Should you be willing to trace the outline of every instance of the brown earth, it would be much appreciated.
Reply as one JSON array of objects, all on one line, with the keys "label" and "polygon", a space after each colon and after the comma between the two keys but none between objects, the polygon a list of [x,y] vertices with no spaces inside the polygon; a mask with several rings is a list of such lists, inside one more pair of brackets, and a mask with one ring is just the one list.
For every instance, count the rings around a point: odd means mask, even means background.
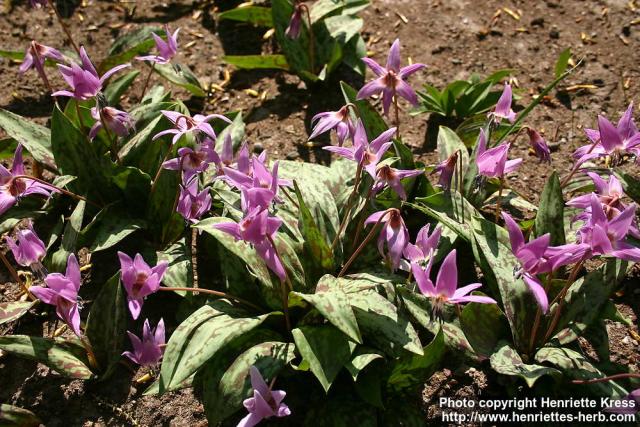
[{"label": "brown earth", "polygon": [[[527,123],[543,132],[555,148],[552,165],[542,165],[529,155],[525,140],[518,141],[511,155],[525,157],[524,165],[509,183],[535,203],[545,181],[553,168],[565,174],[571,166],[570,153],[585,142],[582,127],[593,127],[598,113],[617,120],[630,101],[639,100],[640,74],[637,68],[640,26],[634,24],[640,16],[640,5],[633,1],[565,1],[372,0],[372,5],[361,14],[365,21],[364,34],[370,55],[382,62],[393,39],[400,38],[404,60],[427,63],[428,69],[410,80],[416,88],[425,81],[440,87],[454,79],[467,78],[472,73],[487,75],[500,68],[512,68],[522,107],[552,79],[555,60],[560,52],[570,46],[576,60],[583,58],[583,65],[531,114]],[[225,91],[214,91],[206,103],[191,99],[190,107],[214,113],[242,109],[248,122],[247,139],[254,147],[260,143],[275,158],[326,160],[319,149],[306,146],[310,118],[317,112],[339,107],[343,102],[336,82],[341,78],[358,85],[362,83],[351,76],[340,76],[328,87],[307,89],[297,77],[276,71],[233,71],[220,58],[225,54],[247,54],[273,51],[275,43],[262,41],[263,29],[216,20],[215,7],[227,9],[240,2],[143,1],[131,2],[84,0],[76,7],[65,6],[72,2],[58,2],[76,40],[84,44],[92,58],[101,58],[118,35],[141,26],[168,22],[172,28],[181,27],[179,61],[188,64],[205,85],[222,83],[225,69],[233,72]],[[0,355],[0,400],[34,410],[50,425],[197,425],[206,424],[201,405],[189,390],[159,398],[141,396],[136,387],[130,387],[131,373],[106,384],[85,385],[64,379],[45,368]],[[23,50],[31,39],[59,48],[65,39],[52,13],[30,9],[25,2],[18,2],[0,18],[0,49]],[[0,58],[0,71],[3,87],[0,91],[0,106],[44,124],[53,105],[34,73],[19,77],[17,64]],[[451,372],[446,370],[438,373],[425,389],[425,410],[429,419],[437,420],[437,396],[476,396],[492,384],[482,371]],[[403,137],[418,157],[433,165],[438,155],[427,141],[427,115],[412,117],[402,111]],[[620,323],[608,323],[613,360],[638,365],[638,335]],[[626,283],[624,295],[615,300],[621,312],[637,323],[640,301],[637,276]],[[22,321],[11,328],[22,333],[37,333],[41,321]],[[0,301],[12,300],[16,288],[9,283],[0,286]],[[48,70],[54,87],[65,86],[53,69]],[[592,89],[578,89],[575,85],[594,85]],[[125,11],[135,5],[132,16]],[[185,100],[188,94],[176,91]]]}]

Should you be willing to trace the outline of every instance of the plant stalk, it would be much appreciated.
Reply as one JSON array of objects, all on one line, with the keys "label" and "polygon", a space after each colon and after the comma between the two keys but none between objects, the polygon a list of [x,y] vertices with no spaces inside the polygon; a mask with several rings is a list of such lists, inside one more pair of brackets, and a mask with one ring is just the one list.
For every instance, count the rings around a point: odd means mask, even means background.
[{"label": "plant stalk", "polygon": [[180,291],[205,294],[212,295],[233,300],[248,306],[256,310],[262,310],[258,306],[250,302],[235,296],[229,294],[224,292],[207,289],[200,288],[178,287],[160,287],[157,291]]},{"label": "plant stalk", "polygon": [[394,95],[393,100],[394,107],[395,113],[395,121],[397,138],[400,140],[402,139],[401,137],[399,112],[399,108],[398,99],[397,95]]},{"label": "plant stalk", "polygon": [[578,273],[584,264],[584,259],[576,264],[570,274],[569,278],[567,282],[559,294],[554,299],[550,305],[557,301],[558,301],[558,306],[556,309],[551,323],[545,334],[544,343],[548,341],[556,327],[558,323],[565,300],[566,293],[567,293],[569,288],[575,281]]},{"label": "plant stalk", "polygon": [[15,180],[20,179],[27,179],[35,181],[40,183],[48,187],[52,188],[61,193],[69,196],[78,200],[84,201],[97,207],[102,208],[103,207],[93,202],[88,200],[84,197],[72,192],[65,190],[39,178],[31,176],[25,175],[18,175],[11,178]]},{"label": "plant stalk", "polygon": [[351,256],[347,262],[343,267],[339,273],[337,277],[342,277],[364,248],[374,236],[377,230],[378,226],[382,220],[388,213],[391,210],[389,209],[382,215],[381,215],[377,222],[373,226],[371,230],[356,250]]},{"label": "plant stalk", "polygon": [[[530,336],[529,349],[529,354],[533,351],[542,316],[542,312],[540,306],[538,305],[536,312],[534,323],[532,329]],[[547,294],[552,281],[553,272],[549,272],[547,276],[545,285],[544,289]]]},{"label": "plant stalk", "polygon": [[310,66],[312,74],[315,74],[315,40],[310,13],[310,11],[307,5],[302,3],[298,6],[305,10],[307,17],[309,32],[309,50]]},{"label": "plant stalk", "polygon": [[156,63],[154,60],[145,80],[145,82],[139,98],[139,99],[141,103],[146,93],[151,76],[155,68]]},{"label": "plant stalk", "polygon": [[57,19],[68,39],[71,44],[76,52],[80,55],[80,50],[78,46],[75,42],[66,24],[65,24],[54,3],[52,0],[48,0],[47,2],[56,15]]},{"label": "plant stalk", "polygon": [[498,223],[499,221],[500,216],[501,212],[501,203],[502,195],[504,187],[504,177],[502,176],[501,175],[500,179],[498,195],[496,205],[495,222]]},{"label": "plant stalk", "polygon": [[355,177],[354,189],[349,197],[345,210],[345,213],[336,235],[332,243],[331,248],[332,253],[333,253],[341,235],[345,228],[348,221],[349,217],[355,197],[357,194],[359,186],[361,179],[362,169],[363,169],[361,164],[358,165]]},{"label": "plant stalk", "polygon": [[[293,291],[293,286],[287,273],[285,268],[285,280],[280,280],[281,286],[282,297],[283,303],[283,310],[285,318],[285,324],[287,331],[291,332],[292,328],[291,325],[289,312],[288,305],[288,295],[287,286],[289,289],[289,291]],[[273,239],[269,234],[267,237],[274,250],[276,256],[282,264],[282,258]]]},{"label": "plant stalk", "polygon": [[587,380],[572,380],[572,384],[591,384],[605,382],[614,380],[618,379],[633,378],[640,378],[640,373],[622,373],[600,378],[596,378]]}]

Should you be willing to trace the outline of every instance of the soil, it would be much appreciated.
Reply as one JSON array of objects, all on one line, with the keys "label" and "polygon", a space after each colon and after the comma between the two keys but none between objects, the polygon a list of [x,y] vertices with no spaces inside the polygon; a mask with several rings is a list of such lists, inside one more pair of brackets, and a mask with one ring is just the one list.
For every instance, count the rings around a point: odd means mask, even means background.
[{"label": "soil", "polygon": [[[426,82],[441,87],[455,79],[464,79],[474,72],[484,76],[500,68],[514,69],[512,82],[521,96],[516,109],[524,107],[553,77],[554,64],[560,52],[570,46],[575,60],[583,59],[582,65],[528,117],[527,123],[542,132],[554,147],[551,165],[541,164],[529,152],[524,138],[515,143],[510,155],[525,158],[524,164],[508,183],[535,203],[547,177],[555,169],[564,173],[571,167],[570,153],[585,142],[583,127],[594,127],[598,113],[616,120],[640,92],[640,71],[636,68],[640,43],[640,5],[633,1],[565,1],[372,0],[372,5],[361,14],[365,21],[364,34],[370,56],[383,63],[389,46],[395,38],[401,39],[403,60],[428,64],[427,70],[410,78],[414,88]],[[81,2],[57,1],[75,39],[84,44],[92,58],[102,58],[116,36],[141,26],[168,23],[172,28],[181,27],[179,61],[188,64],[205,85],[222,83],[227,69],[232,76],[224,91],[214,90],[206,103],[192,98],[188,103],[191,108],[208,112],[243,111],[247,122],[247,140],[257,150],[264,147],[272,157],[325,162],[329,160],[324,151],[306,144],[311,118],[317,112],[336,109],[344,103],[336,82],[343,78],[353,85],[362,85],[362,79],[342,72],[327,86],[307,88],[296,76],[274,71],[234,71],[221,60],[224,54],[254,54],[274,51],[275,42],[262,40],[264,30],[228,21],[217,22],[215,11],[233,7],[240,1],[164,1],[124,2],[85,0]],[[131,374],[126,371],[108,384],[87,384],[67,380],[41,366],[0,355],[0,400],[33,410],[49,425],[206,425],[200,401],[188,390],[158,398],[141,396],[136,387],[130,387]],[[0,49],[23,50],[31,39],[59,48],[65,38],[53,15],[46,10],[31,10],[26,2],[17,2],[0,18]],[[54,104],[34,72],[19,76],[17,64],[0,58],[0,71],[4,86],[0,93],[0,107],[45,123]],[[617,322],[608,322],[613,361],[639,366],[637,324],[640,302],[637,276],[631,278],[616,301],[619,311],[634,321],[634,329]],[[430,380],[424,391],[426,419],[438,420],[437,396],[476,396],[491,386],[490,373],[479,370],[461,372],[441,371]],[[432,164],[438,161],[426,115],[410,118],[406,104],[401,114],[403,139],[424,162]],[[42,320],[19,321],[10,328],[20,333],[36,333]],[[13,299],[17,289],[6,279],[0,287],[0,301]],[[53,69],[47,69],[53,87],[64,87],[64,83]],[[189,95],[176,89],[176,93],[187,101]],[[576,85],[592,85],[581,89]],[[132,15],[126,10],[135,7]]]}]

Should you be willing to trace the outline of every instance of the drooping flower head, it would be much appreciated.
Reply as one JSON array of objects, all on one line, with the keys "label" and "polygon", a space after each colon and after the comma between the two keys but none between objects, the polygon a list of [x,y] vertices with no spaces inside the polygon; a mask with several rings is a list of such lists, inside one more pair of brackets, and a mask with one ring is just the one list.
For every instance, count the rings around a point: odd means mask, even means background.
[{"label": "drooping flower head", "polygon": [[166,64],[170,62],[172,58],[176,55],[178,47],[177,42],[178,34],[181,28],[178,28],[172,35],[169,29],[169,26],[165,24],[164,28],[166,36],[166,41],[153,32],[152,34],[158,54],[156,55],[148,55],[135,58],[142,61],[150,61],[159,64]]},{"label": "drooping flower head", "polygon": [[5,236],[5,240],[15,259],[18,264],[24,267],[31,267],[37,264],[40,264],[46,253],[45,245],[35,232],[31,222],[29,222],[28,227],[17,231],[16,236],[17,241],[9,236]]},{"label": "drooping flower head", "polygon": [[440,318],[444,304],[458,304],[472,302],[487,304],[496,304],[495,300],[489,297],[484,296],[468,295],[473,291],[481,287],[481,283],[473,283],[458,289],[458,272],[456,262],[456,250],[454,249],[445,258],[438,273],[435,286],[429,277],[432,265],[432,258],[425,269],[417,263],[411,263],[411,269],[420,290],[423,295],[433,299],[432,304],[434,317]]},{"label": "drooping flower head", "polygon": [[445,191],[450,190],[452,183],[452,179],[455,172],[459,154],[458,151],[456,151],[443,161],[436,166],[432,173],[438,173],[439,175],[438,185]]},{"label": "drooping flower head", "polygon": [[384,165],[377,168],[375,181],[372,190],[372,194],[374,195],[383,190],[387,185],[394,190],[402,200],[406,200],[407,196],[401,181],[401,179],[412,177],[422,174],[423,170],[399,170],[386,165]]},{"label": "drooping flower head", "polygon": [[84,47],[80,47],[80,52],[81,64],[73,63],[69,66],[58,64],[58,67],[64,79],[71,88],[71,91],[65,90],[54,92],[52,96],[60,96],[71,97],[80,100],[86,100],[95,97],[102,89],[103,85],[113,74],[122,69],[130,66],[130,64],[124,64],[116,66],[109,70],[101,78],[85,51]]},{"label": "drooping flower head", "polygon": [[168,265],[165,261],[159,263],[152,268],[144,261],[142,255],[136,254],[133,260],[126,254],[119,251],[118,255],[121,267],[121,281],[127,293],[128,306],[133,318],[138,319],[145,297],[156,292],[159,288],[164,274]]},{"label": "drooping flower head", "polygon": [[419,63],[400,68],[401,59],[400,56],[400,43],[397,38],[392,45],[389,52],[387,62],[384,68],[371,58],[361,58],[376,75],[376,79],[368,83],[361,88],[357,95],[358,100],[370,97],[377,94],[382,93],[382,99],[384,114],[388,115],[389,108],[394,97],[400,96],[408,101],[414,106],[418,104],[418,100],[417,95],[410,85],[405,81],[407,77],[426,66],[425,64]]},{"label": "drooping flower head", "polygon": [[421,266],[426,265],[428,261],[432,259],[432,255],[437,248],[442,232],[442,226],[438,225],[430,235],[430,224],[427,224],[421,228],[417,234],[415,244],[409,243],[406,246],[403,252],[403,258],[400,268],[406,271],[410,271],[410,264],[415,263]]},{"label": "drooping flower head", "polygon": [[57,49],[32,41],[26,51],[24,59],[19,69],[19,73],[23,74],[30,69],[35,68],[41,79],[47,84],[49,83],[44,68],[45,60],[49,59],[56,62],[64,62],[64,57]]},{"label": "drooping flower head", "polygon": [[109,106],[106,106],[99,109],[99,107],[93,107],[91,110],[91,116],[97,121],[90,130],[89,134],[89,138],[93,140],[100,130],[105,126],[112,133],[121,137],[127,136],[134,128],[134,122],[128,113]]},{"label": "drooping flower head", "polygon": [[604,409],[605,412],[620,414],[635,414],[640,412],[640,388],[634,390],[627,395],[620,399],[622,401],[615,401],[617,400],[610,401],[610,406]]},{"label": "drooping flower head", "polygon": [[199,192],[198,187],[199,180],[197,175],[193,174],[187,178],[186,183],[181,184],[179,198],[176,210],[186,220],[193,223],[197,222],[200,218],[210,210],[212,201],[210,191],[208,187]]},{"label": "drooping flower head", "polygon": [[[393,270],[396,270],[400,265],[403,252],[409,242],[409,236],[408,231],[399,210],[395,208],[377,212],[371,215],[365,220],[365,224],[375,224],[379,223],[383,224],[378,240],[377,246],[380,253],[385,259],[388,259]],[[386,243],[387,250],[386,254],[384,248]]]},{"label": "drooping flower head", "polygon": [[210,138],[205,138],[204,142],[196,144],[195,148],[185,147],[178,149],[178,157],[165,161],[162,165],[163,168],[170,170],[181,170],[186,173],[190,177],[192,173],[198,173],[207,170],[210,164],[216,162],[220,162],[220,159],[214,148],[214,143]]},{"label": "drooping flower head", "polygon": [[190,117],[178,112],[167,110],[161,110],[162,114],[174,125],[174,128],[165,130],[160,132],[153,137],[154,140],[164,135],[170,134],[174,135],[172,142],[174,145],[184,134],[191,133],[199,137],[202,133],[204,137],[208,137],[215,141],[217,138],[214,129],[208,122],[216,117],[228,123],[232,123],[229,119],[222,115],[216,114],[211,114],[206,116],[199,114]]},{"label": "drooping flower head", "polygon": [[250,375],[253,392],[253,397],[244,400],[243,404],[249,413],[238,423],[238,427],[252,427],[259,423],[261,420],[273,417],[284,417],[290,415],[291,411],[283,401],[287,393],[281,390],[272,390],[266,383],[259,371],[255,366],[251,366],[250,371]]},{"label": "drooping flower head", "polygon": [[144,320],[142,340],[137,336],[129,331],[127,333],[133,347],[133,352],[125,350],[122,354],[138,365],[145,366],[152,366],[157,364],[161,359],[164,351],[165,337],[165,327],[163,319],[160,319],[155,329],[151,329],[148,318]]},{"label": "drooping flower head", "polygon": [[498,124],[503,119],[505,119],[512,123],[515,121],[516,116],[515,112],[511,109],[512,101],[512,89],[509,84],[505,84],[503,92],[496,105],[493,111],[489,113],[489,117],[492,117]]},{"label": "drooping flower head", "polygon": [[545,162],[550,163],[551,161],[550,150],[546,142],[542,136],[535,130],[527,127],[527,131],[529,138],[529,144],[534,153],[540,160],[540,162]]},{"label": "drooping flower head", "polygon": [[58,191],[52,187],[27,178],[17,178],[25,175],[24,164],[22,154],[22,145],[18,143],[14,156],[11,170],[7,170],[4,166],[0,164],[0,215],[4,213],[18,202],[21,197],[32,195],[38,195],[50,197],[52,193]]},{"label": "drooping flower head", "polygon": [[268,208],[273,201],[277,202],[281,201],[278,196],[278,191],[280,187],[290,187],[293,185],[290,180],[282,179],[278,177],[279,162],[274,163],[271,172],[264,162],[265,158],[262,159],[254,157],[251,161],[252,166],[249,175],[232,168],[223,168],[226,182],[230,185],[239,189],[242,193],[242,208],[244,212],[248,212],[255,207]]},{"label": "drooping flower head", "polygon": [[516,170],[522,162],[522,159],[508,160],[508,152],[510,147],[510,143],[503,143],[493,148],[486,149],[487,142],[484,132],[481,128],[476,155],[476,163],[479,174],[488,178],[500,178],[507,174]]},{"label": "drooping flower head", "polygon": [[268,268],[272,271],[283,281],[286,279],[286,271],[278,255],[276,250],[271,243],[274,239],[276,233],[282,223],[281,218],[269,216],[268,210],[258,207],[256,207],[245,214],[244,218],[239,223],[231,222],[225,222],[214,224],[213,227],[224,232],[229,234],[238,240],[242,240],[253,245],[257,253],[265,262]]},{"label": "drooping flower head", "polygon": [[299,38],[301,30],[302,24],[302,16],[303,10],[305,6],[299,2],[295,2],[294,9],[287,27],[284,34],[287,37],[294,40]]},{"label": "drooping flower head", "polygon": [[81,276],[78,262],[74,254],[70,254],[67,261],[66,273],[64,275],[60,273],[52,273],[46,276],[45,281],[47,287],[37,286],[30,286],[29,291],[44,303],[56,306],[56,312],[59,318],[63,320],[73,331],[76,335],[81,336],[80,325],[80,317],[78,305],[78,293],[81,282]]},{"label": "drooping flower head", "polygon": [[312,125],[315,123],[312,133],[308,139],[311,140],[319,135],[332,129],[335,129],[338,137],[338,145],[342,146],[348,137],[353,137],[355,130],[349,112],[349,105],[345,105],[337,111],[322,112],[314,116],[311,121]]},{"label": "drooping flower head", "polygon": [[548,233],[525,243],[524,236],[519,226],[508,213],[502,212],[502,216],[509,234],[512,251],[521,265],[521,269],[515,271],[515,277],[521,276],[535,298],[543,313],[547,312],[549,304],[547,295],[541,282],[535,275],[553,272],[562,266],[577,262],[585,258],[589,249],[587,245],[581,244],[570,244],[553,247],[550,246],[551,237]]}]

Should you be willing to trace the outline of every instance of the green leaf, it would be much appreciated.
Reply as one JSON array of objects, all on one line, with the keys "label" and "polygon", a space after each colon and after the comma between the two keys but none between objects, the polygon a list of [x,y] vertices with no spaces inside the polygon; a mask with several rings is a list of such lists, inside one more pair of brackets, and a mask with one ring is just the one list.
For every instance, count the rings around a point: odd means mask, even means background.
[{"label": "green leaf", "polygon": [[160,375],[160,392],[175,390],[185,380],[193,374],[218,351],[233,339],[259,326],[270,314],[252,316],[240,310],[234,308],[222,301],[216,301],[200,308],[181,323],[171,336],[165,350]]},{"label": "green leaf", "polygon": [[616,177],[620,180],[623,187],[625,193],[636,203],[640,203],[640,180],[632,175],[617,169],[614,173]]},{"label": "green leaf", "polygon": [[171,63],[167,64],[156,64],[154,70],[163,77],[169,81],[185,89],[198,97],[205,97],[206,94],[200,82],[187,65],[175,63]]},{"label": "green leaf", "polygon": [[109,105],[117,105],[120,101],[121,96],[125,93],[140,73],[139,71],[135,70],[124,75],[119,77],[109,84],[104,91],[105,96]]},{"label": "green leaf", "polygon": [[358,116],[361,118],[369,140],[372,140],[383,132],[389,128],[384,120],[376,110],[366,99],[360,100],[357,99],[357,91],[352,87],[343,81],[340,82],[340,83],[345,102],[354,104],[358,112]]},{"label": "green leaf", "polygon": [[[595,367],[581,354],[569,348],[543,347],[535,354],[535,361],[542,363],[550,363],[562,370],[563,375],[571,379],[580,380],[590,380],[607,376]],[[591,392],[598,396],[604,397],[621,398],[627,395],[626,390],[620,386],[614,381],[606,381],[587,385]],[[582,387],[588,387],[583,385]]]},{"label": "green leaf", "polygon": [[501,227],[480,217],[473,217],[474,255],[480,267],[488,283],[499,291],[504,312],[508,320],[517,348],[525,348],[533,314],[537,306],[527,286],[522,279],[514,279],[514,267],[519,266],[519,262],[512,253],[508,233]]},{"label": "green leaf", "polygon": [[340,12],[344,14],[353,14],[370,4],[368,0],[319,0],[314,2],[310,9],[311,20],[314,24],[323,18],[329,15],[334,15]]},{"label": "green leaf", "polygon": [[387,381],[387,387],[390,392],[396,393],[405,391],[422,386],[424,382],[428,378],[439,369],[445,353],[445,346],[444,335],[441,330],[428,345],[424,347],[422,355],[417,355],[405,356],[393,362],[390,374]]},{"label": "green leaf", "polygon": [[268,341],[257,344],[248,349],[238,356],[229,367],[222,367],[218,381],[205,381],[203,385],[205,389],[204,405],[208,420],[211,425],[215,425],[241,408],[243,400],[251,395],[253,390],[250,382],[249,371],[251,366],[255,366],[268,383],[289,363],[295,358],[295,344],[276,341]]},{"label": "green leaf", "polygon": [[222,12],[218,14],[218,18],[222,20],[226,19],[231,20],[250,23],[257,26],[272,27],[273,23],[271,9],[267,7],[256,6],[250,5],[252,6],[237,7],[233,9]]},{"label": "green leaf", "polygon": [[50,130],[45,127],[32,122],[20,116],[0,108],[0,126],[8,135],[26,148],[35,160],[42,163],[55,172],[56,166],[52,149],[51,134]]},{"label": "green leaf", "polygon": [[[449,128],[444,126],[440,126],[437,138],[437,146],[440,163],[446,160],[457,151],[462,159],[462,165],[463,175],[466,171],[469,163],[469,155],[466,147],[462,141],[454,131]],[[457,172],[459,165],[456,163],[456,172]]]},{"label": "green leaf", "polygon": [[119,362],[124,346],[126,333],[128,314],[124,289],[120,282],[120,273],[118,272],[104,284],[92,305],[87,322],[86,334],[95,355],[99,368],[103,374],[102,379],[108,376]]},{"label": "green leaf", "polygon": [[18,356],[34,360],[47,366],[57,372],[68,377],[78,379],[89,379],[93,377],[91,370],[89,369],[85,351],[77,341],[73,342],[59,339],[53,339],[21,335],[11,335],[9,336],[0,336],[0,349]]},{"label": "green leaf", "polygon": [[357,381],[360,373],[369,365],[373,362],[377,360],[384,360],[384,356],[376,350],[371,348],[359,346],[354,353],[352,358],[349,362],[345,364],[345,368],[349,371],[354,381]]},{"label": "green leaf", "polygon": [[474,215],[481,215],[471,204],[456,191],[449,192],[440,192],[424,198],[416,198],[414,203],[407,203],[407,205],[421,211],[442,223],[443,225],[452,230],[460,237],[468,241],[472,240],[471,227],[471,221]]},{"label": "green leaf", "polygon": [[350,360],[356,344],[350,341],[344,334],[334,327],[329,325],[322,326],[304,326],[294,329],[292,333],[298,350],[304,359],[308,362],[313,373],[319,381],[326,392],[328,391],[339,372],[345,364]]},{"label": "green leaf", "polygon": [[279,69],[287,71],[289,70],[289,65],[285,56],[280,54],[270,54],[268,55],[229,55],[223,56],[222,60],[241,69]]},{"label": "green leaf", "polygon": [[[168,267],[163,277],[163,284],[170,287],[193,287],[193,281],[192,256],[191,248],[186,238],[182,238],[163,251],[157,252],[158,262],[165,261],[168,263]],[[187,293],[183,291],[176,291],[177,294],[184,296]]]},{"label": "green leaf", "polygon": [[522,377],[529,387],[533,387],[536,381],[543,376],[548,375],[558,378],[561,376],[561,372],[557,369],[535,364],[525,364],[516,350],[511,347],[507,342],[502,342],[496,347],[496,351],[492,354],[490,359],[491,367],[497,372],[504,375]]},{"label": "green leaf", "polygon": [[571,48],[567,48],[561,52],[557,60],[555,65],[554,72],[556,78],[560,77],[567,69],[571,55]]},{"label": "green leaf", "polygon": [[150,26],[142,26],[117,38],[111,46],[108,53],[108,57],[99,64],[98,69],[101,74],[118,65],[123,64],[131,60],[135,57],[148,52],[156,45],[152,37],[152,32],[166,39],[165,33],[160,27]]},{"label": "green leaf", "polygon": [[0,324],[7,323],[18,319],[28,312],[28,310],[32,308],[35,305],[36,301],[13,301],[11,302],[6,302],[0,303]]},{"label": "green leaf", "polygon": [[552,247],[566,244],[564,226],[564,202],[561,184],[557,173],[555,170],[550,176],[541,194],[538,211],[536,217],[535,224],[536,236],[540,236],[547,233],[551,233],[551,243]]},{"label": "green leaf", "polygon": [[341,287],[340,282],[330,275],[325,275],[320,280],[317,286],[315,294],[306,294],[295,292],[293,294],[303,299],[315,307],[328,321],[354,341],[358,343],[362,343],[362,339],[358,325],[347,295]]},{"label": "green leaf", "polygon": [[0,426],[4,426],[9,427],[9,426],[24,427],[39,427],[43,422],[32,412],[28,410],[7,404],[0,404]]},{"label": "green leaf", "polygon": [[231,124],[227,125],[221,132],[219,132],[215,147],[218,152],[222,151],[224,142],[227,134],[230,134],[234,150],[239,147],[243,140],[245,136],[245,130],[246,126],[243,117],[242,112],[238,112],[233,119]]},{"label": "green leaf", "polygon": [[330,35],[335,38],[342,36],[345,40],[349,40],[354,36],[358,35],[363,25],[363,19],[350,15],[339,15],[330,17],[324,20],[324,22]]},{"label": "green leaf", "polygon": [[130,218],[127,213],[122,210],[122,206],[118,204],[113,204],[104,208],[99,212],[88,226],[82,231],[85,242],[89,245],[89,250],[93,253],[107,249],[112,247],[137,230],[145,226],[145,222],[139,219]]},{"label": "green leaf", "polygon": [[505,319],[504,315],[496,304],[489,304],[469,303],[463,308],[460,318],[461,328],[476,354],[486,357],[490,356],[498,342],[502,339],[508,338],[509,332],[508,324]]},{"label": "green leaf", "polygon": [[62,239],[62,243],[59,249],[52,255],[51,262],[51,267],[53,271],[60,272],[64,271],[70,254],[76,252],[77,246],[77,242],[82,226],[86,204],[86,201],[80,201],[74,209],[65,226],[64,233]]}]

